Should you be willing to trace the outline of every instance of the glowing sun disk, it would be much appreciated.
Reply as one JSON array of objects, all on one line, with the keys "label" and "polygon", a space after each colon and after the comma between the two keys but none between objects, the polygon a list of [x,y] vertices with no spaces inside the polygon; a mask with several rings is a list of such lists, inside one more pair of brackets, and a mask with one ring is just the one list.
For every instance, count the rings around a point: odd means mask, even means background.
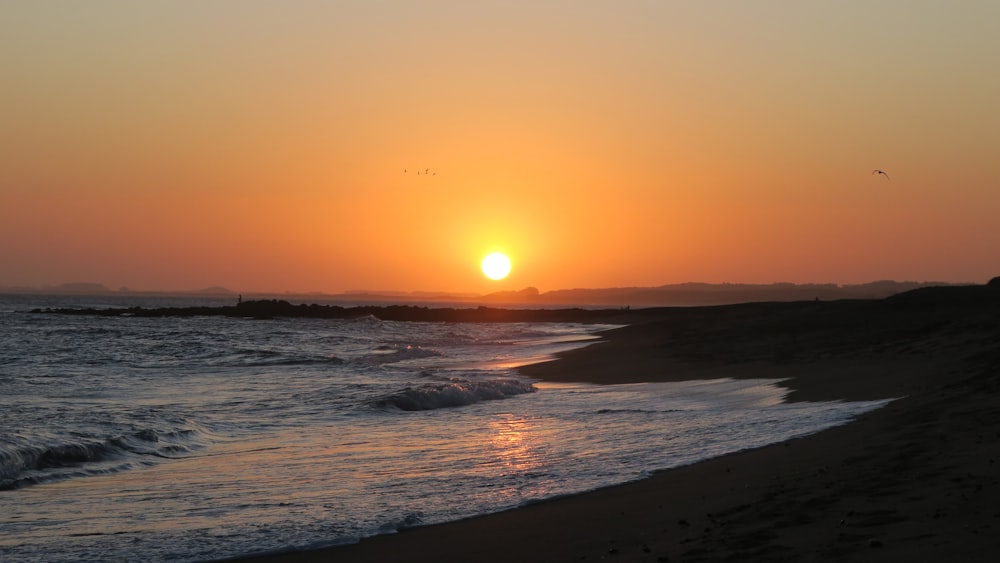
[{"label": "glowing sun disk", "polygon": [[481,266],[483,272],[485,276],[493,280],[499,280],[505,278],[509,273],[511,269],[511,262],[504,254],[496,252],[488,255],[483,259]]}]

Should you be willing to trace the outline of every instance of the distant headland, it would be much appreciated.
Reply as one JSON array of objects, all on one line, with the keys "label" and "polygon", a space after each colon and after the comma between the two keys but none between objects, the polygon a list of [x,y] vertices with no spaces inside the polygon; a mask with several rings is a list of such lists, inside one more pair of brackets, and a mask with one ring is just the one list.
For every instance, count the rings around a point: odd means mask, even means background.
[{"label": "distant headland", "polygon": [[[809,283],[805,284],[785,283],[761,284],[727,283],[716,284],[694,282],[648,287],[587,288],[565,289],[543,292],[534,287],[483,294],[438,292],[372,291],[360,290],[337,293],[310,292],[306,293],[242,293],[249,300],[280,300],[347,305],[427,304],[464,306],[519,307],[649,307],[719,305],[745,302],[853,299],[877,299],[927,286],[972,285],[941,282],[926,282],[885,280],[859,284]],[[79,282],[41,287],[0,287],[0,293],[17,294],[148,296],[193,296],[236,300],[240,293],[220,286],[184,291],[140,291],[123,287],[115,290],[97,282]]]}]

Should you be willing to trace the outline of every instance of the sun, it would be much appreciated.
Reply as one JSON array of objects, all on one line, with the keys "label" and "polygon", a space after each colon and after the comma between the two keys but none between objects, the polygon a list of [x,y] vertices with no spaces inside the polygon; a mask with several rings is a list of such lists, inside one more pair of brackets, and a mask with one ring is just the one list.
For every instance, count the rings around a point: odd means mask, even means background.
[{"label": "sun", "polygon": [[482,261],[481,267],[485,276],[493,280],[500,280],[507,277],[511,269],[511,262],[507,256],[497,251],[486,256]]}]

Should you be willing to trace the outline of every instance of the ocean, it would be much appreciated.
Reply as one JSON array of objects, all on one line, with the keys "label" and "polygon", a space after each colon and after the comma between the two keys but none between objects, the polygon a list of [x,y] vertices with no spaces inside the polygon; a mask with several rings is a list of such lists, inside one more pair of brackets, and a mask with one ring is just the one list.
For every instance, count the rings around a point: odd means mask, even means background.
[{"label": "ocean", "polygon": [[233,302],[190,298],[0,296],[0,561],[200,561],[351,543],[368,536],[504,510],[545,499],[641,479],[656,471],[816,432],[885,404],[876,402],[785,403],[775,380],[714,380],[601,386],[543,382],[519,376],[515,367],[548,359],[559,351],[592,344],[609,325],[546,323],[491,324],[392,322],[370,317],[349,320],[65,316],[31,312],[34,308],[229,305]]}]

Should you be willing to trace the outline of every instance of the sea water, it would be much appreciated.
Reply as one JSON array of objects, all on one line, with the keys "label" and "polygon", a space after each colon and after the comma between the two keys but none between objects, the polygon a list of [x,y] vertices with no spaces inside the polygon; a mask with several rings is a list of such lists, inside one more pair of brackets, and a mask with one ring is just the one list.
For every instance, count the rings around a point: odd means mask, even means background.
[{"label": "sea water", "polygon": [[30,312],[37,307],[232,305],[228,301],[0,296],[0,561],[197,561],[356,542],[362,537],[508,509],[539,500],[644,478],[652,472],[815,432],[844,422],[884,402],[784,403],[784,391],[771,380],[717,380],[601,386],[536,381],[517,375],[516,366],[549,358],[558,351],[593,343],[608,325],[411,323],[382,321],[372,317],[347,320],[63,316]]}]

